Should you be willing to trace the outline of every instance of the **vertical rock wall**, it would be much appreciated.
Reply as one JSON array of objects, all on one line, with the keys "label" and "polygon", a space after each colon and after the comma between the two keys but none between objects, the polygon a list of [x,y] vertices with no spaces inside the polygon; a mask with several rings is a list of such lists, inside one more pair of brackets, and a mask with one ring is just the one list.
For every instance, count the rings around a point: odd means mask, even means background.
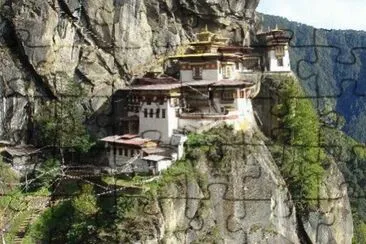
[{"label": "vertical rock wall", "polygon": [[259,0],[199,0],[107,0],[103,1],[83,0],[0,0],[0,55],[2,62],[0,77],[5,85],[0,87],[1,102],[3,106],[0,111],[1,139],[7,139],[19,142],[26,142],[31,139],[31,123],[33,110],[37,110],[37,101],[53,99],[61,94],[66,81],[73,80],[82,82],[89,92],[89,97],[85,99],[85,108],[103,118],[103,124],[98,119],[90,121],[91,129],[97,134],[107,134],[113,126],[108,117],[114,116],[109,113],[110,102],[108,99],[117,89],[123,87],[133,74],[142,74],[146,71],[160,65],[156,60],[173,52],[181,44],[193,38],[193,34],[207,24],[210,30],[222,32],[240,43],[245,35],[245,29],[253,31],[255,27],[255,10]]}]

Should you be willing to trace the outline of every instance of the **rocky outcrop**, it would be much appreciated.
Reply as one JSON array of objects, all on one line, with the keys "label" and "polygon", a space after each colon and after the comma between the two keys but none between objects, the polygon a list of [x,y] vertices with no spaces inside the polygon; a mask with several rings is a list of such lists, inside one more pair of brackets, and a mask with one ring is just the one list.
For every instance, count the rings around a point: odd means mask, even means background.
[{"label": "rocky outcrop", "polygon": [[318,202],[318,209],[310,213],[308,218],[301,220],[304,224],[307,233],[313,243],[319,243],[323,244],[330,243],[352,243],[353,229],[353,222],[351,208],[346,185],[345,180],[342,174],[335,163],[333,162],[327,170],[320,185],[320,192]]},{"label": "rocky outcrop", "polygon": [[[222,174],[215,174],[209,163],[204,158],[200,161],[198,167],[202,173],[208,175],[208,187],[203,189],[197,181],[188,181],[183,190],[176,186],[169,189],[169,193],[174,193],[178,196],[183,193],[187,198],[178,200],[168,199],[161,202],[164,219],[165,234],[163,239],[170,243],[184,243],[217,241],[217,243],[265,243],[269,241],[273,243],[299,243],[296,230],[296,223],[295,210],[284,182],[267,148],[262,144],[257,144],[245,158],[237,159],[227,168],[227,172]],[[176,234],[182,227],[186,230],[182,233]]]},{"label": "rocky outcrop", "polygon": [[[330,165],[325,170],[323,178],[319,180],[319,190],[318,199],[312,199],[316,201],[316,207],[310,210],[307,216],[298,216],[298,231],[302,241],[308,241],[312,243],[352,243],[353,231],[353,221],[350,203],[347,190],[347,185],[342,173],[334,160],[341,160],[337,158],[334,159],[330,158]],[[261,90],[259,94],[253,101],[253,107],[261,123],[260,129],[270,138],[275,138],[284,132],[279,122],[282,115],[277,113],[275,107],[283,102],[280,91],[281,84],[291,77],[296,80],[298,79],[292,74],[264,74],[262,78]],[[279,166],[282,162],[276,162]]]},{"label": "rocky outcrop", "polygon": [[246,30],[251,31],[255,30],[254,12],[259,0],[217,0],[213,1],[183,0],[109,0],[103,1],[81,0],[51,0],[47,1],[29,0],[0,0],[0,36],[1,78],[5,87],[0,87],[1,104],[0,117],[1,130],[0,138],[23,143],[32,137],[29,126],[38,101],[53,99],[61,94],[66,80],[80,80],[90,93],[85,100],[86,108],[102,117],[103,123],[99,124],[97,119],[89,123],[94,132],[104,134],[111,126],[105,118],[111,117],[108,98],[119,88],[123,87],[133,75],[139,75],[159,64],[156,60],[173,52],[180,45],[193,37],[193,33],[208,24],[209,29],[225,33],[235,41],[241,42],[245,35]]},{"label": "rocky outcrop", "polygon": [[[38,104],[61,96],[65,82],[71,79],[82,83],[88,92],[84,105],[85,109],[95,114],[89,124],[94,134],[107,135],[113,126],[113,104],[109,99],[116,90],[127,85],[133,75],[139,75],[160,65],[157,60],[174,52],[177,47],[194,37],[194,33],[205,26],[229,37],[234,42],[242,43],[247,33],[255,31],[255,8],[260,0],[107,0],[103,1],[87,0],[0,0],[0,138],[18,142],[29,142],[33,137],[32,123],[34,115],[38,113]],[[207,182],[203,183],[194,178],[181,181],[181,185],[171,184],[166,191],[170,195],[156,202],[157,211],[153,214],[157,220],[154,224],[154,234],[152,239],[170,242],[211,241],[245,243],[298,243],[297,222],[292,201],[285,184],[267,149],[260,140],[253,145],[242,144],[245,156],[231,161],[229,166],[218,173],[204,156],[198,160],[197,171],[207,176]],[[344,198],[320,206],[324,214],[329,212],[338,217],[333,225],[327,225],[331,219],[315,212],[302,221],[305,230],[311,240],[320,240],[324,243],[331,240],[340,239],[347,243],[350,239],[338,237],[338,233],[351,233],[348,199]],[[329,197],[344,196],[344,190],[338,191],[330,184],[322,187]],[[327,180],[338,184],[342,179],[334,167]]]},{"label": "rocky outcrop", "polygon": [[[260,133],[249,131],[244,134],[234,134],[229,130],[223,130],[226,135],[233,138],[230,144],[220,144],[226,140],[221,138],[213,145],[205,144],[188,153],[188,160],[176,167],[186,167],[186,169],[163,177],[162,182],[166,182],[167,177],[173,180],[161,187],[156,195],[155,200],[151,205],[147,204],[144,210],[145,217],[140,220],[144,225],[138,222],[134,216],[130,225],[136,227],[128,230],[128,226],[118,227],[132,232],[125,236],[133,237],[138,236],[142,242],[147,243],[274,243],[282,244],[287,243],[300,243],[297,231],[296,211],[285,183],[269,151],[260,137]],[[223,153],[222,158],[219,157],[221,149]],[[130,239],[125,239],[126,242],[134,242]],[[217,136],[217,134],[212,134],[208,132],[210,136]],[[205,147],[209,152],[204,153]]]}]

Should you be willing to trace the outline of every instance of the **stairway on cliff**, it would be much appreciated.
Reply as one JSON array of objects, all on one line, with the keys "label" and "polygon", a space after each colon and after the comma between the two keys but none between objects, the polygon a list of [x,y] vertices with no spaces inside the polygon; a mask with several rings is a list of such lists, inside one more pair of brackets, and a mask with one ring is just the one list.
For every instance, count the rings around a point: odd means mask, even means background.
[{"label": "stairway on cliff", "polygon": [[45,211],[48,205],[49,201],[49,197],[31,197],[29,201],[29,205],[28,209],[31,213],[23,220],[19,226],[18,230],[15,235],[15,239],[14,237],[13,242],[15,244],[19,244],[23,243],[23,241],[29,228],[34,221]]}]

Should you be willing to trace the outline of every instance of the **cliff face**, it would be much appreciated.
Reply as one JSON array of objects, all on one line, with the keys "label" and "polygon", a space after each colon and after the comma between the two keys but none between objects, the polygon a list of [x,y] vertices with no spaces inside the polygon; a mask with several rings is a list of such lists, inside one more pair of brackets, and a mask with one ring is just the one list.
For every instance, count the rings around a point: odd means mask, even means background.
[{"label": "cliff face", "polygon": [[[91,127],[96,134],[107,135],[112,127],[110,97],[117,89],[125,86],[133,74],[141,74],[157,65],[156,59],[174,51],[181,43],[193,38],[193,34],[207,24],[209,29],[221,32],[236,42],[242,42],[245,36],[245,30],[255,31],[255,9],[259,0],[107,0],[103,1],[87,0],[0,0],[0,138],[20,142],[26,142],[32,138],[32,119],[38,108],[38,104],[60,96],[66,81],[72,79],[82,82],[89,93],[84,105],[85,109],[95,113],[94,120],[89,122]],[[207,158],[202,157],[197,160],[196,168],[199,173],[207,175],[206,183],[202,184],[195,178],[185,178],[180,184],[172,183],[167,186],[166,191],[170,195],[155,202],[157,211],[153,214],[159,223],[154,225],[155,231],[152,240],[164,240],[173,242],[208,241],[231,241],[239,243],[266,243],[299,243],[297,228],[298,223],[292,201],[285,184],[267,148],[260,139],[253,143],[243,144],[241,150],[246,153],[241,157],[232,159],[230,164],[222,171],[216,172]],[[328,240],[323,237],[324,243],[337,237],[338,233],[351,233],[351,222],[348,201],[344,191],[338,193],[333,186],[326,183],[324,190],[331,195],[342,196],[340,204],[332,205],[322,204],[325,213],[331,208],[338,221],[333,225],[326,225],[330,220],[325,217],[320,220],[316,212],[310,220],[303,220],[305,230],[313,241],[322,233],[326,233]],[[332,174],[334,182],[342,182],[341,174]],[[349,234],[339,243],[350,243],[351,234]],[[250,141],[253,135],[247,135]],[[340,217],[342,212],[347,217]]]},{"label": "cliff face", "polygon": [[[345,178],[336,163],[343,164],[334,160],[344,160],[339,157],[330,159],[329,165],[323,166],[325,169],[323,176],[318,181],[317,186],[319,190],[316,199],[316,206],[309,209],[308,216],[299,216],[298,220],[300,237],[306,236],[307,240],[313,243],[351,243],[353,234],[353,221],[350,203]],[[278,112],[277,106],[285,104],[291,106],[281,91],[282,84],[292,77],[298,85],[300,84],[295,76],[290,74],[286,75],[265,75],[262,77],[261,90],[259,94],[253,101],[253,107],[262,121],[261,130],[270,138],[279,138],[286,129],[290,130],[291,128],[281,124],[280,119],[283,115]],[[281,156],[276,158],[276,164],[280,166],[285,162],[284,152]],[[326,135],[324,131],[319,131],[317,137],[322,138]],[[285,152],[285,147],[292,147],[286,144],[281,146]],[[312,172],[300,172],[300,174],[305,174],[310,175]],[[288,100],[297,101],[293,97]],[[313,163],[309,160],[307,163]],[[296,171],[293,167],[292,170]]]},{"label": "cliff face", "polygon": [[[120,238],[126,242],[131,242],[139,240],[145,243],[279,243],[299,243],[297,228],[296,211],[285,183],[269,151],[262,140],[260,133],[253,131],[235,134],[229,129],[219,128],[208,132],[209,137],[215,137],[214,143],[203,141],[201,145],[188,146],[186,160],[177,164],[176,168],[183,170],[170,171],[159,180],[163,183],[159,188],[152,202],[143,208],[144,214],[125,219],[123,226],[116,227],[127,231]],[[233,138],[228,144],[228,138]]]},{"label": "cliff face", "polygon": [[169,53],[185,41],[193,37],[193,33],[207,25],[209,29],[223,32],[234,40],[241,42],[245,35],[245,29],[254,30],[254,12],[259,0],[200,1],[196,0],[109,0],[103,1],[81,0],[54,0],[48,1],[26,0],[0,0],[0,47],[1,67],[0,106],[0,134],[3,139],[10,139],[18,142],[25,141],[31,137],[30,125],[33,113],[37,111],[37,103],[60,96],[65,81],[72,79],[81,81],[89,91],[89,97],[85,99],[87,109],[98,114],[102,121],[89,121],[94,132],[104,134],[112,125],[108,124],[109,110],[103,105],[115,90],[124,86],[134,74],[141,74],[156,65],[156,59]]}]

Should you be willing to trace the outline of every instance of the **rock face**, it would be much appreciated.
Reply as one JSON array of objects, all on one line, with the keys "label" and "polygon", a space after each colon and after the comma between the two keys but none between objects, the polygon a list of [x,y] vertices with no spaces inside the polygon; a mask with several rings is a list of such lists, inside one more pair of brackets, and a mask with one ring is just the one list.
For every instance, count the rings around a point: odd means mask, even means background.
[{"label": "rock face", "polygon": [[[298,228],[300,237],[306,236],[305,240],[311,241],[313,243],[352,243],[353,231],[353,221],[350,203],[344,177],[335,162],[331,162],[329,167],[326,169],[325,174],[319,183],[319,199],[317,199],[317,209],[310,211],[309,216],[305,218],[301,216],[298,220],[299,228]],[[297,78],[292,74],[274,75],[269,74],[262,77],[261,90],[259,94],[253,101],[253,107],[263,123],[260,128],[268,137],[272,138],[278,136],[280,126],[278,120],[279,115],[275,113],[274,107],[282,102],[278,91],[278,87],[285,78],[291,76],[295,79]],[[276,163],[280,165],[281,161]]]},{"label": "rock face", "polygon": [[0,0],[0,52],[1,58],[0,117],[0,138],[20,142],[25,142],[32,138],[31,120],[39,102],[57,97],[62,91],[65,81],[72,79],[81,81],[89,91],[89,97],[85,99],[87,109],[101,116],[104,123],[100,124],[96,121],[90,121],[91,127],[96,134],[106,134],[112,125],[105,121],[105,117],[111,116],[108,111],[108,99],[115,90],[124,86],[134,74],[141,74],[157,65],[156,59],[167,55],[172,52],[180,45],[193,37],[195,32],[207,25],[209,29],[222,32],[238,42],[243,41],[246,30],[251,31],[255,30],[255,10],[259,0],[153,0],[108,0],[104,1],[84,0],[51,0],[47,1],[29,0]]},{"label": "rock face", "polygon": [[[246,157],[231,161],[230,165],[225,169],[225,173],[215,173],[207,159],[200,159],[198,167],[201,172],[208,175],[208,188],[200,186],[198,182],[188,181],[183,191],[187,199],[177,200],[164,200],[161,205],[165,224],[164,228],[166,234],[163,239],[169,243],[209,243],[214,240],[218,243],[268,243],[300,243],[297,235],[295,210],[284,182],[266,146],[260,143],[250,149],[246,146],[246,150],[252,150]],[[182,188],[169,189],[169,193],[174,191],[177,195],[182,194]],[[175,234],[183,225],[188,229],[185,233]]]},{"label": "rock face", "polygon": [[[210,30],[217,31],[231,38],[235,42],[242,43],[247,33],[255,30],[255,10],[260,0],[107,0],[103,1],[89,0],[0,0],[0,138],[18,142],[29,142],[32,138],[32,122],[40,103],[58,97],[62,92],[66,81],[71,79],[81,82],[88,90],[89,96],[85,98],[84,108],[96,114],[89,123],[94,133],[100,136],[109,134],[113,125],[111,118],[113,114],[109,99],[116,90],[126,85],[133,75],[143,73],[160,65],[156,60],[173,52],[180,45],[193,38],[193,34],[207,25]],[[245,159],[233,160],[225,173],[215,173],[205,158],[199,160],[198,167],[200,172],[208,175],[208,184],[203,187],[197,180],[190,180],[180,186],[172,184],[168,191],[170,196],[159,202],[159,222],[154,238],[158,241],[164,240],[168,243],[180,243],[204,240],[210,241],[244,243],[299,243],[295,210],[285,184],[268,151],[263,142],[258,142],[251,153],[247,153]],[[346,213],[347,218],[340,218],[331,227],[326,224],[329,219],[314,213],[309,220],[303,220],[305,229],[311,239],[325,243],[332,240],[345,240],[337,243],[350,243],[349,236],[342,239],[339,234],[352,232],[348,198],[322,205],[325,213],[331,210],[336,217]],[[338,191],[330,185],[323,185],[328,197],[345,194],[344,190]],[[341,176],[335,167],[329,176],[330,182],[341,182]]]},{"label": "rock face", "polygon": [[308,219],[301,221],[304,223],[305,229],[313,243],[352,243],[353,229],[353,222],[350,203],[344,178],[342,174],[335,163],[332,163],[327,170],[320,187],[319,207],[317,211],[311,212]]},{"label": "rock face", "polygon": [[[176,167],[186,167],[184,165],[192,165],[193,171],[190,167],[179,173],[173,173],[169,176],[172,180],[165,184],[157,193],[152,204],[145,205],[144,209],[145,217],[138,222],[134,216],[128,226],[116,227],[128,231],[129,226],[134,226],[126,236],[131,237],[138,236],[143,243],[276,243],[280,244],[291,243],[300,243],[297,231],[296,211],[285,183],[269,151],[260,137],[260,133],[248,131],[244,134],[234,134],[228,130],[223,132],[230,137],[235,136],[231,144],[224,145],[220,143],[206,147],[209,143],[192,151],[187,154],[188,160]],[[220,146],[222,146],[223,158],[219,157]],[[133,242],[130,238],[122,241]],[[165,175],[161,181],[166,182]],[[214,136],[219,134],[208,134]],[[204,153],[205,147],[208,151]]]}]

